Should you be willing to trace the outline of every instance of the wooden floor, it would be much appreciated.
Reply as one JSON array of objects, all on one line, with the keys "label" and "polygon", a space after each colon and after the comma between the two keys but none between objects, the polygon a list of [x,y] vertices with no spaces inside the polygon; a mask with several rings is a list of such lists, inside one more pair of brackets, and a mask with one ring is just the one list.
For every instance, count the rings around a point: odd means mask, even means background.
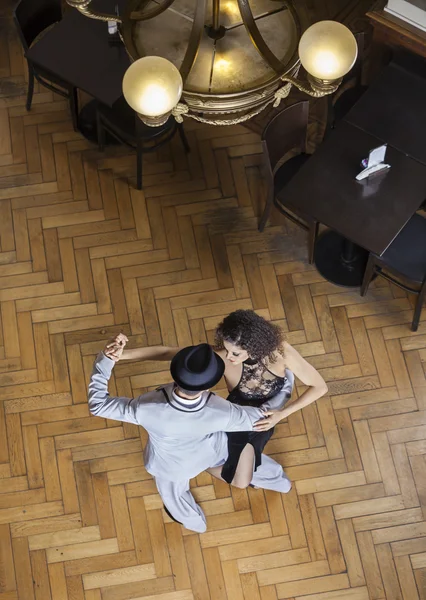
[{"label": "wooden floor", "polygon": [[[327,283],[306,262],[306,235],[278,219],[261,236],[256,229],[264,194],[258,136],[241,127],[222,129],[185,123],[192,151],[185,157],[178,140],[145,160],[144,192],[134,191],[135,157],[119,148],[102,153],[72,130],[66,103],[40,88],[30,114],[24,109],[24,63],[16,37],[0,38],[0,305],[0,600],[424,600],[426,596],[426,323],[423,319],[417,334],[411,334],[412,299],[378,279],[366,298]],[[133,345],[211,342],[217,322],[232,309],[251,308],[282,326],[289,340],[322,374],[329,384],[329,395],[279,425],[267,451],[284,466],[294,485],[291,494],[232,489],[203,473],[192,482],[193,491],[208,516],[208,532],[199,536],[168,520],[153,482],[143,467],[141,450],[147,439],[143,429],[89,416],[86,387],[94,357],[109,336],[124,330]],[[170,380],[166,364],[136,364],[118,363],[110,391],[131,396]]]}]

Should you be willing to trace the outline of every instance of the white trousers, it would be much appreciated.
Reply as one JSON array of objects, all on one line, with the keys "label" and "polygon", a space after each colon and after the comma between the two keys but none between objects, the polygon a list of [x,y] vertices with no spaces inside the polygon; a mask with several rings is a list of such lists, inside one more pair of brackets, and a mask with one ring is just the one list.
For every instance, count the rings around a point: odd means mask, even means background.
[{"label": "white trousers", "polygon": [[[183,524],[185,528],[199,533],[203,533],[207,530],[206,518],[201,508],[196,502],[190,491],[189,480],[179,481],[170,481],[159,477],[155,477],[156,484],[164,504],[170,513],[175,519]],[[291,484],[281,466],[269,456],[262,454],[262,463],[253,474],[251,484],[257,487],[284,493],[290,492]],[[225,444],[217,463],[205,469],[217,466],[222,466],[226,460],[228,455],[227,444]]]}]

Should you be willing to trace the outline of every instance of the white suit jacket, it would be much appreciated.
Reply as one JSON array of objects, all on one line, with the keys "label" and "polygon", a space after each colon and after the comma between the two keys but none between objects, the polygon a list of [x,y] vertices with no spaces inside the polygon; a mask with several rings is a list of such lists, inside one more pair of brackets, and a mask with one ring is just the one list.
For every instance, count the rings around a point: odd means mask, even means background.
[{"label": "white suit jacket", "polygon": [[[146,429],[149,435],[149,440],[145,450],[145,467],[151,475],[174,481],[182,481],[196,476],[201,472],[217,463],[218,450],[223,447],[225,432],[242,431],[251,431],[255,422],[262,418],[262,411],[258,408],[238,406],[211,392],[203,392],[198,404],[189,408],[176,402],[171,394],[175,384],[168,384],[157,390],[146,393],[137,398],[113,397],[108,394],[108,382],[115,362],[100,352],[95,362],[89,386],[89,409],[93,415],[131,423],[142,426]],[[293,378],[291,373],[291,382],[271,401],[264,404],[264,408],[277,408],[285,402],[291,392]]]}]

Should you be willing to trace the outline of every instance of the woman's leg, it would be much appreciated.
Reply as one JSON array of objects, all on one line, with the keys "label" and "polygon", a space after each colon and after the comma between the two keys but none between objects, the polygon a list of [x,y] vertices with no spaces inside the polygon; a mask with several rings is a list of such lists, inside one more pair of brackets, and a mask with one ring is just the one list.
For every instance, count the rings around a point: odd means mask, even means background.
[{"label": "woman's leg", "polygon": [[214,477],[223,481],[225,481],[222,477],[221,475],[222,471],[222,466],[218,466],[216,467],[212,467],[208,469],[207,468],[207,472],[214,476]]},{"label": "woman's leg", "polygon": [[251,444],[247,444],[241,453],[238,463],[236,471],[233,479],[231,485],[243,489],[248,487],[253,477],[255,461],[255,455],[253,446]]},{"label": "woman's leg", "polygon": [[[231,485],[240,488],[246,488],[250,483],[253,476],[255,456],[253,447],[250,443],[246,445],[241,453],[235,473],[231,483]],[[221,475],[223,466],[208,468],[208,472],[215,477],[225,482]]]}]

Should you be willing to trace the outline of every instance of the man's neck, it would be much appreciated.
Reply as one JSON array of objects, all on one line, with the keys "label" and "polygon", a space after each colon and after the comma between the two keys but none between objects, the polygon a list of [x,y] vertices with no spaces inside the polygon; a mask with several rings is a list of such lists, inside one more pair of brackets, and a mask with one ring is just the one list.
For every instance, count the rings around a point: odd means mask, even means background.
[{"label": "man's neck", "polygon": [[179,389],[177,387],[173,389],[173,394],[178,402],[187,406],[191,406],[195,405],[199,403],[201,398],[202,392],[198,393],[198,395],[191,397],[181,393]]},{"label": "man's neck", "polygon": [[185,394],[177,387],[175,387],[174,390],[175,394],[180,398],[184,400],[193,401],[195,401],[199,399],[201,395],[202,392],[198,392],[197,394],[193,396],[189,396]]},{"label": "man's neck", "polygon": [[211,395],[205,391],[199,392],[197,396],[188,398],[187,399],[186,394],[178,394],[176,385],[168,387],[167,388],[167,393],[164,388],[163,390],[168,399],[169,404],[174,408],[183,412],[188,412],[188,413],[201,411],[207,403]]}]

